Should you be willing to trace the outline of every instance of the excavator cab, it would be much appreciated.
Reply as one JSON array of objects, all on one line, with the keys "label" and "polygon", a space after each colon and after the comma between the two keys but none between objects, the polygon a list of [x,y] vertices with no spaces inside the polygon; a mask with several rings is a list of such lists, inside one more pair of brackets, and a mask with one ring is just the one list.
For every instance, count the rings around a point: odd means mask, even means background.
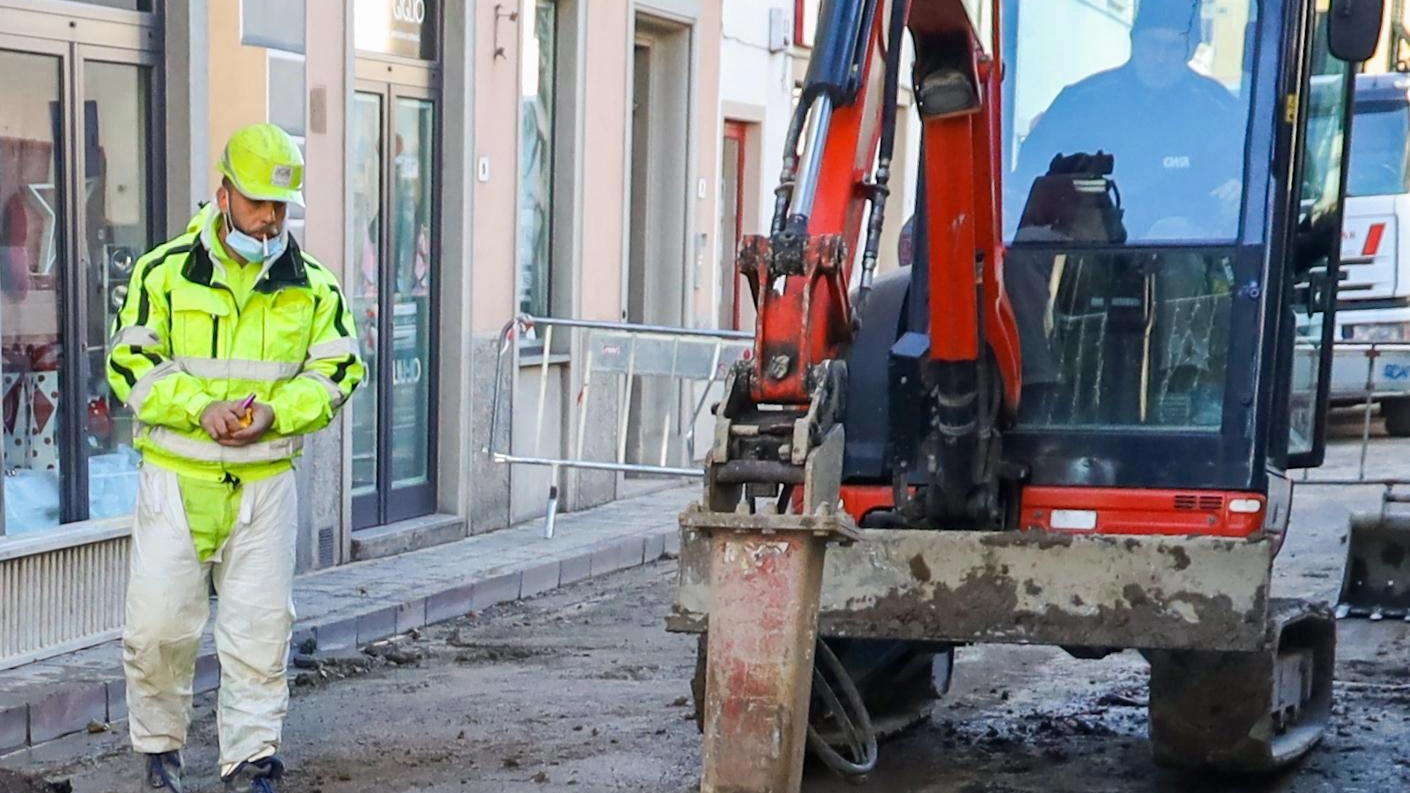
[{"label": "excavator cab", "polygon": [[[1193,0],[1140,4],[1130,19],[1059,3],[1025,3],[1003,2],[999,28],[1004,56],[1000,163],[1004,290],[1020,349],[1022,400],[993,424],[1005,425],[1002,459],[1024,469],[1024,487],[1072,489],[1052,504],[1009,499],[1010,526],[1031,525],[1035,514],[1104,498],[1079,488],[1110,488],[1159,500],[1174,491],[1215,491],[1223,501],[1285,489],[1286,470],[1321,464],[1337,262],[1351,66],[1331,53],[1329,15],[1317,3],[1244,0],[1214,5]],[[846,478],[850,484],[894,487],[897,469],[907,469],[904,486],[925,489],[938,473],[917,463],[930,439],[909,429],[930,423],[931,407],[913,393],[914,373],[897,363],[896,339],[927,331],[937,300],[931,223],[917,222],[915,266],[882,279],[872,289],[847,361],[854,375],[848,380]],[[935,200],[929,170],[920,174],[916,214],[924,222]],[[1222,533],[1228,514],[1217,510],[1206,533]]]},{"label": "excavator cab", "polygon": [[[1270,598],[1271,567],[1288,525],[1293,471],[1322,461],[1354,66],[1377,48],[1383,4],[1366,0],[1151,0],[1108,8],[1056,0],[823,0],[816,44],[786,148],[773,227],[744,241],[739,260],[759,313],[755,355],[735,368],[720,406],[702,501],[682,516],[681,570],[669,629],[702,635],[696,691],[705,743],[704,790],[796,790],[804,742],[835,769],[864,774],[875,762],[880,707],[901,721],[946,689],[953,648],[983,642],[1057,645],[1084,659],[1135,648],[1151,661],[1151,741],[1164,764],[1259,774],[1289,765],[1318,743],[1331,709],[1335,622],[1327,605]],[[902,43],[909,45],[921,151],[910,267],[873,277],[891,173]]]},{"label": "excavator cab", "polygon": [[[1029,485],[1072,489],[1116,487],[1126,493],[1147,492],[1157,508],[1160,490],[1198,491],[1212,505],[1211,492],[1263,494],[1288,468],[1320,464],[1333,291],[1338,243],[1340,212],[1350,66],[1330,55],[1327,20],[1314,4],[1238,0],[1217,5],[1180,0],[1138,5],[1129,28],[1100,13],[1070,13],[1059,4],[1005,3],[1004,161],[1013,165],[1004,182],[1006,256],[1004,278],[1021,339],[1024,392],[1015,427],[1005,438],[1007,456],[1030,469]],[[1060,178],[1086,202],[1040,196],[1043,187]],[[1103,167],[1074,171],[1063,160],[1097,154]],[[1053,40],[1083,41],[1081,48],[1052,48]],[[1100,209],[1077,214],[1071,207],[1095,202]],[[1067,217],[1054,218],[1050,205],[1066,208]],[[1300,90],[1285,90],[1293,73]]]},{"label": "excavator cab", "polygon": [[[1172,491],[1202,491],[1205,504],[1286,490],[1286,470],[1321,464],[1331,346],[1351,66],[1330,52],[1328,11],[1310,3],[1243,0],[1214,6],[1192,0],[1142,4],[1130,21],[1050,3],[1004,2],[1001,27],[1006,66],[1002,88],[1004,286],[1021,349],[1022,397],[1003,440],[1005,461],[1025,468],[1024,486],[1068,489],[1029,510],[1015,504],[1007,517],[1016,526],[1035,525],[1036,515],[1105,498],[1082,488],[1117,488],[1125,496],[1152,499],[1152,510]],[[877,282],[848,362],[869,372],[849,380],[847,480],[853,485],[890,484],[898,462],[916,455],[894,427],[924,425],[926,406],[912,399],[896,404],[905,372],[878,373],[870,324],[907,329],[924,327],[934,294],[925,266]],[[1229,514],[1221,509],[1191,516],[1205,533],[1224,533]],[[916,260],[924,263],[933,249],[926,223],[917,223]],[[906,484],[924,488],[930,474],[913,471]],[[924,218],[929,186],[923,183],[916,213]],[[1084,41],[1083,47],[1056,47],[1055,41]]]}]

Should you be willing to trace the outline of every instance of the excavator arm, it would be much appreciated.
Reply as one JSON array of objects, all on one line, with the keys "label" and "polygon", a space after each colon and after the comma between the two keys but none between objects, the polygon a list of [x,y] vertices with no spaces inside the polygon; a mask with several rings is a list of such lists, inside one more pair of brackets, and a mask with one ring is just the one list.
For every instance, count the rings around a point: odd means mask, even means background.
[{"label": "excavator arm", "polygon": [[[745,238],[738,264],[752,291],[757,317],[755,352],[733,374],[711,463],[722,485],[798,485],[809,453],[839,423],[847,377],[842,361],[857,329],[856,302],[865,302],[873,280],[890,187],[905,29],[915,46],[914,87],[924,135],[915,264],[918,293],[929,306],[894,351],[900,364],[915,369],[907,408],[926,411],[901,425],[932,426],[932,433],[908,445],[897,492],[914,495],[913,518],[984,525],[1000,520],[996,432],[1019,405],[1018,331],[1003,288],[1003,246],[1000,239],[1000,72],[997,52],[986,52],[963,0],[826,0],[819,12],[818,33],[801,96],[788,133],[770,233]],[[988,13],[997,43],[998,3]],[[918,467],[925,487],[910,487]]]},{"label": "excavator arm", "polygon": [[[908,447],[899,467],[910,481],[920,468],[922,482],[897,482],[899,493],[915,492],[914,517],[984,525],[1000,519],[994,439],[1004,417],[1016,411],[1020,389],[1016,324],[1003,292],[1000,228],[1000,72],[996,52],[986,52],[963,0],[826,0],[822,5],[810,65],[788,135],[770,234],[746,237],[738,258],[757,308],[755,354],[734,372],[712,461],[722,485],[799,485],[808,454],[839,423],[847,375],[842,361],[857,329],[858,313],[850,290],[856,274],[856,302],[866,301],[875,273],[892,168],[904,34],[908,26],[915,48],[914,86],[923,129],[920,217],[916,243],[917,293],[928,305],[894,352],[900,365],[915,369],[908,381],[920,393],[905,403],[927,411],[901,422],[909,432],[928,425],[934,430]],[[997,43],[998,4],[988,14]]]},{"label": "excavator arm", "polygon": [[[906,388],[890,426],[905,428],[895,447],[897,510],[913,522],[988,527],[1002,522],[1005,511],[997,434],[1017,407],[1020,388],[1016,325],[1002,289],[1000,225],[999,55],[984,48],[965,1],[951,0],[823,0],[809,70],[789,129],[770,233],[744,239],[738,259],[757,309],[755,351],[729,375],[706,471],[704,501],[681,517],[684,530],[709,537],[712,602],[705,674],[703,791],[798,791],[805,743],[825,546],[860,537],[852,518],[840,510],[848,352],[876,269],[895,144],[903,35],[908,26],[915,49],[913,84],[924,130],[913,276],[912,326],[890,352]],[[875,758],[874,744],[851,761],[864,773]],[[987,11],[997,43],[998,1]]]}]

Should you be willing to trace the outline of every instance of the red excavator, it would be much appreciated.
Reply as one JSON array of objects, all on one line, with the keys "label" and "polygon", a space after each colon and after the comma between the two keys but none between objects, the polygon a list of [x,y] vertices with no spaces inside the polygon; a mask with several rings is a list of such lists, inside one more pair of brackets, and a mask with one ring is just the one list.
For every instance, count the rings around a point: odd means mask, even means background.
[{"label": "red excavator", "polygon": [[[1083,659],[1135,648],[1150,661],[1150,740],[1161,763],[1260,774],[1294,763],[1319,741],[1331,709],[1335,622],[1327,606],[1272,597],[1272,565],[1288,526],[1292,470],[1321,464],[1354,71],[1377,50],[1384,4],[1378,0],[1026,0],[822,0],[806,80],[788,133],[771,228],[744,241],[737,260],[758,308],[754,354],[732,370],[717,415],[702,501],[683,514],[680,574],[669,629],[701,635],[695,694],[704,739],[702,791],[798,791],[806,747],[841,772],[864,775],[877,764],[877,739],[914,721],[946,687],[955,647],[988,642],[1056,645]],[[921,150],[905,267],[875,277],[898,134],[898,86],[908,62]]]}]

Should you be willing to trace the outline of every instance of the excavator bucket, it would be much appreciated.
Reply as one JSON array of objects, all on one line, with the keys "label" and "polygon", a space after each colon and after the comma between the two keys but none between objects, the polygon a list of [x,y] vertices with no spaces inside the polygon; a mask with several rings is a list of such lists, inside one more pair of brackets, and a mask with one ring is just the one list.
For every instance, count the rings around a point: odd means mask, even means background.
[{"label": "excavator bucket", "polygon": [[1336,613],[1338,617],[1356,616],[1379,620],[1385,618],[1399,618],[1410,621],[1410,514],[1354,513],[1350,521],[1347,559]]}]

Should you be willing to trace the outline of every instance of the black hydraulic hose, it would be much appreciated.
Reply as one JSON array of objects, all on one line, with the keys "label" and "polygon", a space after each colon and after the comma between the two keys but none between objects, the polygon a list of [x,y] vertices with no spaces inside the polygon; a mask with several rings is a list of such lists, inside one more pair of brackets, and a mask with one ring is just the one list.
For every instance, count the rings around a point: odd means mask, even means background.
[{"label": "black hydraulic hose", "polygon": [[[982,282],[976,288],[976,308],[977,332],[980,339],[978,358],[974,363],[976,370],[976,386],[975,418],[977,422],[976,445],[974,460],[973,481],[984,486],[989,486],[992,463],[990,459],[990,442],[997,420],[996,412],[990,412],[993,405],[991,398],[997,391],[994,380],[997,373],[991,365],[991,361],[995,360],[991,352],[986,331],[986,296]],[[981,252],[976,256],[976,271],[981,273],[988,263],[985,254]],[[983,526],[988,515],[975,515],[977,521]]]},{"label": "black hydraulic hose", "polygon": [[[860,23],[856,30],[856,38],[852,50],[852,59],[849,79],[846,84],[845,95],[848,104],[854,101],[860,89],[864,63],[868,55],[871,31],[875,23],[879,7],[879,0],[865,0]],[[899,0],[895,0],[892,7],[894,19],[897,6],[907,5]]]},{"label": "black hydraulic hose", "polygon": [[886,44],[885,78],[882,110],[883,114],[878,163],[871,199],[871,209],[862,261],[862,270],[855,313],[860,317],[871,289],[873,276],[876,268],[886,202],[889,197],[889,181],[897,128],[898,100],[902,44],[907,18],[908,4],[902,0],[893,0]]},{"label": "black hydraulic hose", "polygon": [[883,122],[880,141],[880,157],[889,163],[894,150],[897,108],[901,62],[901,52],[907,19],[908,3],[901,0],[893,0],[890,22],[886,44],[886,81],[884,89]]},{"label": "black hydraulic hose", "polygon": [[[819,639],[816,644],[814,667],[814,693],[822,697],[837,722],[843,741],[855,757],[849,759],[833,749],[813,726],[809,723],[807,739],[809,747],[829,768],[845,776],[863,776],[875,770],[878,758],[877,738],[870,716],[863,699],[849,673],[825,641]],[[836,682],[841,691],[842,699],[823,674],[824,667]],[[846,699],[846,708],[841,700]]]},{"label": "black hydraulic hose", "polygon": [[784,230],[787,212],[796,180],[799,141],[812,103],[802,98],[794,109],[786,137],[782,170],[779,184],[775,191],[775,208],[771,226],[771,236],[776,236]]}]

